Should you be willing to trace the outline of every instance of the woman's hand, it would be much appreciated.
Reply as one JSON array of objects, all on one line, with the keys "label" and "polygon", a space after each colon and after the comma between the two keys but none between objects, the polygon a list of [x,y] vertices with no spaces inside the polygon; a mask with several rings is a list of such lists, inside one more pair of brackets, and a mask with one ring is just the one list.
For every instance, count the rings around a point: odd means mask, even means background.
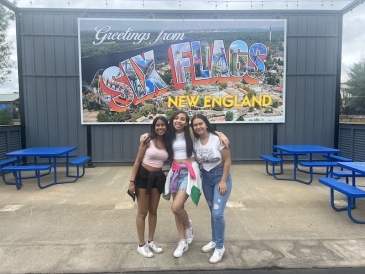
[{"label": "woman's hand", "polygon": [[148,143],[150,141],[150,137],[148,133],[146,133],[140,136],[140,145],[144,145]]},{"label": "woman's hand", "polygon": [[226,135],[221,132],[218,131],[214,132],[218,135],[220,142],[224,144],[228,149],[229,147],[229,140]]},{"label": "woman's hand", "polygon": [[221,181],[218,186],[218,190],[223,197],[226,193],[227,191],[226,181],[225,183],[225,181]]},{"label": "woman's hand", "polygon": [[135,184],[131,182],[130,181],[129,187],[129,191],[134,194],[135,194]]}]

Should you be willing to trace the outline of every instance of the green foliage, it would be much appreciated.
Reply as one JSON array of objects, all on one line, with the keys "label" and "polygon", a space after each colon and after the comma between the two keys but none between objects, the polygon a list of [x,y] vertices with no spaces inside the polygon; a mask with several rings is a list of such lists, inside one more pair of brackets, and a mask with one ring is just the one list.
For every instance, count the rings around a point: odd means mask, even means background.
[{"label": "green foliage", "polygon": [[218,111],[222,111],[223,109],[223,107],[216,105],[213,107],[213,110]]},{"label": "green foliage", "polygon": [[270,105],[274,108],[278,108],[278,107],[280,104],[278,100],[276,99],[275,98],[272,102],[272,105]]},{"label": "green foliage", "polygon": [[126,111],[118,113],[117,112],[114,116],[118,123],[119,122],[124,122],[132,118],[131,114],[130,114],[129,110]]},{"label": "green foliage", "polygon": [[12,122],[12,114],[10,109],[6,108],[5,108],[1,110],[0,111],[0,125],[10,125]]},{"label": "green foliage", "polygon": [[[13,49],[11,42],[7,40],[7,31],[9,27],[10,21],[14,20],[15,17],[13,12],[9,10],[0,4],[0,60],[0,84],[4,83],[9,81],[9,77],[11,70],[16,64],[10,59],[11,54],[11,50]],[[17,2],[13,1],[14,5]]]},{"label": "green foliage", "polygon": [[236,121],[246,121],[244,119],[244,115],[241,115],[241,117],[240,115]]},{"label": "green foliage", "polygon": [[174,109],[169,109],[166,113],[166,117],[169,121],[172,115],[173,115],[176,110]]},{"label": "green foliage", "polygon": [[264,114],[265,113],[273,113],[273,109],[269,107],[270,108],[265,108]]},{"label": "green foliage", "polygon": [[350,106],[360,108],[365,108],[365,58],[364,57],[359,61],[360,62],[354,63],[352,67],[351,66],[348,72],[347,72],[349,79],[346,84],[350,87],[346,89],[346,91],[354,96],[354,98],[347,104]]},{"label": "green foliage", "polygon": [[99,112],[97,116],[97,121],[100,122],[124,122],[132,118],[132,117],[129,111],[128,110],[124,112],[117,113],[113,113],[113,114],[109,111],[105,111],[103,110]]},{"label": "green foliage", "polygon": [[232,121],[233,119],[233,114],[234,116],[233,112],[229,111],[228,111],[225,116],[226,121]]},{"label": "green foliage", "polygon": [[256,96],[256,92],[250,88],[248,87],[250,86],[246,86],[243,88],[247,91],[247,95],[250,100],[251,100],[253,96]]},{"label": "green foliage", "polygon": [[197,107],[204,107],[204,99],[202,98],[200,98],[197,104]]},{"label": "green foliage", "polygon": [[100,122],[109,122],[109,114],[108,114],[104,111],[100,111],[97,116],[97,121]]},{"label": "green foliage", "polygon": [[89,111],[94,110],[99,110],[101,109],[101,105],[96,101],[89,101],[87,104],[87,108]]},{"label": "green foliage", "polygon": [[218,86],[219,86],[219,90],[223,90],[227,88],[227,83],[219,83]]},{"label": "green foliage", "polygon": [[149,104],[147,102],[139,112],[141,118],[141,116],[146,116],[151,113],[154,114],[158,113],[157,112],[153,104]]},{"label": "green foliage", "polygon": [[172,75],[171,71],[165,71],[165,72],[162,76],[162,74],[160,75],[161,77],[167,85],[169,85],[172,79]]}]

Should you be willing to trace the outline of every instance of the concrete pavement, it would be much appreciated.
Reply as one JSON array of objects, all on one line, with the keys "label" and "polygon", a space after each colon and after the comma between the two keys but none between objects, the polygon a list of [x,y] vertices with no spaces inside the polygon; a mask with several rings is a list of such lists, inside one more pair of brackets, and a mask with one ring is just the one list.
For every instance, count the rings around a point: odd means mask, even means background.
[{"label": "concrete pavement", "polygon": [[[277,269],[348,268],[365,267],[365,225],[353,223],[348,217],[346,212],[334,212],[329,203],[329,188],[319,184],[316,175],[313,184],[307,185],[290,181],[279,181],[266,174],[264,164],[233,164],[231,170],[234,185],[225,214],[227,223],[226,234],[226,252],[220,264],[213,265],[208,262],[210,255],[200,252],[201,247],[210,241],[210,221],[209,211],[203,195],[198,208],[189,200],[185,206],[194,225],[194,240],[182,257],[177,259],[171,255],[179,242],[173,216],[170,209],[171,202],[161,199],[155,240],[164,248],[163,254],[157,254],[151,259],[144,258],[136,252],[138,240],[135,225],[137,206],[126,193],[132,166],[119,166],[87,168],[85,177],[73,184],[56,185],[46,189],[39,189],[34,179],[24,180],[22,189],[17,190],[15,186],[0,184],[0,273],[91,273],[122,272],[195,270]],[[354,215],[365,220],[365,201],[358,200]],[[336,203],[343,206],[346,202],[345,198],[338,193]],[[44,176],[41,180],[45,182],[52,180],[52,176]],[[365,186],[365,178],[358,178],[358,184]],[[285,171],[290,173],[292,165],[286,164]],[[11,179],[11,174],[7,174],[7,178]]]}]

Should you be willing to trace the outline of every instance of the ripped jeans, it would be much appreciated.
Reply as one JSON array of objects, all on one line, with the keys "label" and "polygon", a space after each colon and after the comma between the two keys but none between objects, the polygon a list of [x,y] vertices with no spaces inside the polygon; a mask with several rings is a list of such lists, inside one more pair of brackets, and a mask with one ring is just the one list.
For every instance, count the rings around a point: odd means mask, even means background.
[{"label": "ripped jeans", "polygon": [[208,204],[211,214],[212,241],[216,243],[216,248],[219,249],[223,248],[224,244],[225,228],[225,224],[224,211],[226,207],[226,204],[230,195],[232,187],[232,181],[231,174],[228,175],[226,183],[227,188],[227,192],[222,196],[218,190],[218,186],[221,180],[223,172],[223,167],[222,167],[208,171],[202,169],[202,186],[205,198]]}]

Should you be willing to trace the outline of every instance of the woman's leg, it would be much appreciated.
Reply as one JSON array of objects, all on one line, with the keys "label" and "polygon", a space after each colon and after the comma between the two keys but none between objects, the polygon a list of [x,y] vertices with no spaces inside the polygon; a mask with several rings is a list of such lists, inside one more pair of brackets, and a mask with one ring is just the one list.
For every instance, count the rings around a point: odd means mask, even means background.
[{"label": "woman's leg", "polygon": [[184,205],[189,196],[187,195],[185,190],[179,189],[179,191],[178,192],[173,194],[173,202],[171,208],[171,209],[175,216],[176,227],[177,227],[179,238],[182,240],[186,240],[185,229],[189,228],[190,226],[188,215],[185,209],[184,210]]},{"label": "woman's leg", "polygon": [[152,188],[149,201],[148,221],[149,225],[149,232],[148,241],[152,241],[154,238],[155,231],[157,222],[157,211],[161,195],[160,194],[157,188]]},{"label": "woman's leg", "polygon": [[146,189],[140,188],[138,190],[137,205],[138,203],[138,210],[136,218],[136,223],[139,241],[140,246],[145,244],[144,233],[145,235],[145,219],[148,213],[150,196],[149,194],[146,194]]},{"label": "woman's leg", "polygon": [[214,223],[212,213],[212,208],[214,196],[214,190],[216,187],[216,185],[211,180],[210,175],[209,177],[209,172],[203,171],[202,186],[203,191],[205,199],[206,199],[209,209],[211,213],[211,229],[212,237],[211,241],[215,243],[216,242],[215,231]]},{"label": "woman's leg", "polygon": [[232,183],[231,174],[229,174],[226,182],[227,188],[227,192],[223,195],[221,195],[218,189],[218,185],[222,176],[215,175],[217,176],[214,180],[215,184],[214,191],[214,195],[212,207],[211,211],[212,213],[212,217],[214,225],[214,233],[215,237],[216,249],[221,249],[224,247],[225,225],[224,211],[232,188]]}]

